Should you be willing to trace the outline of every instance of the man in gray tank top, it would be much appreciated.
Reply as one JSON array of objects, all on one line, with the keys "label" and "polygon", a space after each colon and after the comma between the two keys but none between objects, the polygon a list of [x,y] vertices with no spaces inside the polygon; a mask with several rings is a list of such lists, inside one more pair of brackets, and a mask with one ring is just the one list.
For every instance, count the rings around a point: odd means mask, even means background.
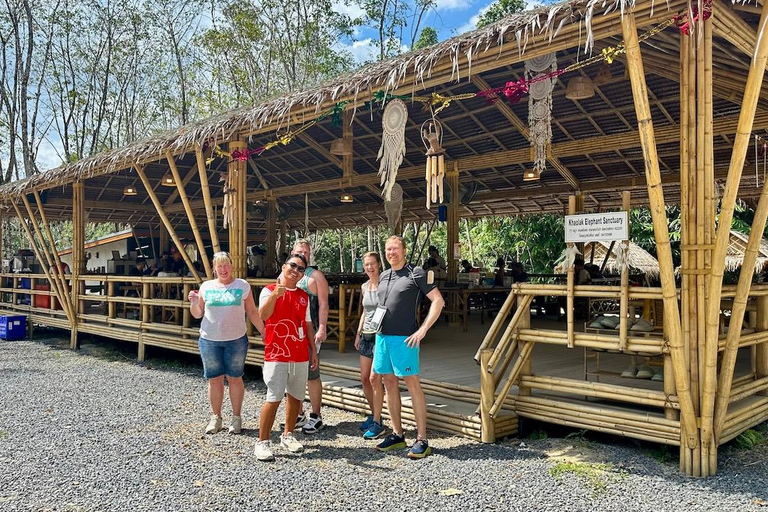
[{"label": "man in gray tank top", "polygon": [[[326,329],[328,316],[328,298],[329,290],[328,283],[322,271],[307,266],[305,275],[299,282],[297,286],[308,293],[310,297],[310,311],[315,332],[315,341],[318,352],[318,364],[314,370],[310,369],[307,383],[312,411],[302,428],[302,432],[306,434],[313,434],[324,428],[321,412],[322,398],[322,382],[320,377],[319,353],[321,344],[327,337]],[[309,242],[305,239],[299,239],[294,244],[292,254],[300,254],[310,261],[311,249]]]}]

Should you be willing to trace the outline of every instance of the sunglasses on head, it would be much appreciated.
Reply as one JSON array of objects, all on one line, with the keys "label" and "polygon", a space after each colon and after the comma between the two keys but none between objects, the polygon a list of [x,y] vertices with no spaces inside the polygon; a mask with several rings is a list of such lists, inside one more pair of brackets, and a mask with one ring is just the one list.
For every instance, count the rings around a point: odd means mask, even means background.
[{"label": "sunglasses on head", "polygon": [[286,262],[286,264],[290,266],[291,269],[295,269],[299,272],[303,272],[307,269],[305,267],[291,261],[292,262]]}]

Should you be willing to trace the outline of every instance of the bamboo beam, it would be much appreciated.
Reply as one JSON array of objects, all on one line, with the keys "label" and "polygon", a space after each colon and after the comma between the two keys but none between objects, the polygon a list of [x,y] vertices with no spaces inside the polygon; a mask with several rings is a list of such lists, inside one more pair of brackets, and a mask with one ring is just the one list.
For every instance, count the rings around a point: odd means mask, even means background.
[{"label": "bamboo beam", "polygon": [[[756,367],[755,371],[757,379],[768,377],[768,343],[762,343],[756,347]],[[762,332],[768,331],[768,298],[764,297],[759,297],[756,299],[757,307],[757,329]]]},{"label": "bamboo beam", "polygon": [[41,217],[41,221],[51,246],[52,262],[55,266],[54,275],[58,277],[60,289],[67,305],[67,309],[70,313],[73,324],[77,321],[69,291],[69,286],[64,275],[63,268],[56,245],[56,242],[51,231],[47,216],[45,212],[39,192],[35,191],[34,195],[38,211]]},{"label": "bamboo beam", "polygon": [[669,345],[675,372],[675,381],[681,407],[682,427],[686,434],[686,442],[691,449],[698,445],[698,436],[696,419],[692,404],[689,385],[684,365],[684,357],[681,333],[680,314],[678,308],[671,250],[655,138],[643,68],[643,64],[638,41],[634,13],[627,13],[622,19],[622,27],[627,55],[627,60],[644,157],[650,207],[652,215],[663,292],[664,314],[669,320]]},{"label": "bamboo beam", "polygon": [[480,357],[481,385],[481,401],[480,405],[481,427],[481,442],[486,443],[493,443],[496,441],[495,434],[495,420],[490,414],[490,410],[495,400],[495,384],[493,375],[487,369],[492,351],[491,349],[482,349]]},{"label": "bamboo beam", "polygon": [[[42,264],[44,260],[38,248],[33,235],[28,226],[25,218],[22,214],[17,204],[14,201],[12,204],[22,227],[24,230],[28,240],[39,262],[41,262],[45,276],[52,283],[54,282],[46,265]],[[65,315],[67,316],[67,320],[70,324],[72,323],[68,313],[65,309]]]},{"label": "bamboo beam", "polygon": [[[625,350],[627,343],[627,317],[629,309],[629,271],[627,263],[627,256],[625,253],[624,263],[621,268],[621,286],[620,309],[620,350]],[[631,199],[630,192],[624,190],[621,194],[622,200],[622,210],[626,211],[629,222]],[[621,242],[627,252],[629,248],[629,239]],[[630,227],[627,224],[627,233],[629,237]],[[594,245],[593,247],[593,255],[594,253]],[[606,258],[608,257],[608,252]]]},{"label": "bamboo beam", "polygon": [[71,348],[74,350],[78,348],[78,339],[79,314],[85,312],[85,302],[78,298],[81,292],[85,294],[85,282],[80,279],[80,276],[86,272],[85,247],[85,233],[84,186],[83,182],[75,182],[72,186],[73,193],[72,204],[73,242],[72,263],[72,278],[75,285],[72,288],[72,298],[75,305],[75,311],[78,315],[78,321],[74,324],[74,328],[71,332]]},{"label": "bamboo beam", "polygon": [[[276,266],[276,221],[277,209],[275,196],[268,198],[267,228],[266,239],[267,252],[266,257],[265,268],[268,269],[270,274],[278,274],[278,269]],[[278,256],[282,260],[282,254]]]},{"label": "bamboo beam", "polygon": [[[217,231],[216,220],[211,199],[209,186],[205,162],[201,147],[198,143],[195,147],[196,160],[201,186],[201,192],[203,197],[202,202],[204,206],[208,223],[208,227],[214,253],[221,251]],[[200,204],[192,203],[193,209],[198,208]]]},{"label": "bamboo beam", "polygon": [[162,205],[154,191],[141,165],[137,163],[134,167],[142,182],[151,200],[155,207],[164,227],[168,232],[181,255],[197,283],[201,283],[202,280],[183,247],[181,241],[177,235],[173,226],[165,212]]},{"label": "bamboo beam", "polygon": [[[768,35],[765,30],[768,19],[768,2],[764,2],[760,19],[756,48],[752,58],[739,118],[739,124],[730,163],[728,177],[722,199],[718,226],[715,239],[715,247],[712,254],[712,271],[709,286],[709,305],[706,318],[707,354],[706,366],[714,368],[717,363],[717,337],[719,321],[719,310],[723,276],[725,267],[725,253],[727,248],[734,208],[747,150],[750,142],[755,112],[759,98],[759,89],[763,81],[768,54]],[[725,415],[722,409],[727,407],[727,400],[718,404],[719,414],[715,410],[715,400],[714,391],[709,390],[706,401],[702,405],[702,436],[712,436],[712,425],[714,421],[715,438],[721,433]],[[724,369],[721,374],[718,390],[729,394],[733,368],[730,375]],[[741,281],[744,276],[740,276],[737,296],[734,300],[734,309],[743,307],[736,304],[736,299],[745,302],[749,287],[749,282],[742,288]],[[738,343],[739,324],[731,324],[735,339],[727,347]],[[753,224],[764,225],[765,220],[758,224],[757,214]],[[758,206],[765,201],[765,189]],[[717,419],[712,421],[713,412]],[[754,268],[744,266],[744,270]],[[742,272],[748,276],[752,272]],[[752,241],[751,234],[748,249]],[[733,315],[731,321],[735,321]]]},{"label": "bamboo beam", "polygon": [[502,388],[498,396],[494,402],[489,412],[491,417],[495,417],[503,405],[505,399],[511,388],[519,377],[524,365],[530,356],[534,345],[534,342],[526,342],[521,344],[520,351],[518,358],[510,371],[510,374],[505,384]]},{"label": "bamboo beam", "polygon": [[448,206],[447,224],[446,228],[447,232],[446,249],[447,274],[448,282],[453,283],[457,282],[458,266],[458,261],[454,256],[454,247],[458,245],[459,241],[460,220],[459,215],[460,194],[459,193],[459,171],[458,162],[454,161],[452,170],[447,172],[444,179],[454,192],[451,196],[451,200]]},{"label": "bamboo beam", "polygon": [[514,293],[510,292],[501,308],[494,319],[492,324],[480,345],[474,357],[475,361],[479,363],[480,351],[486,348],[489,348],[495,340],[502,325],[512,307],[515,302],[516,297]]},{"label": "bamboo beam", "polygon": [[[567,303],[566,308],[568,348],[574,348],[574,298],[575,270],[574,265],[572,262],[566,270],[567,274]],[[568,214],[573,216],[576,212],[576,196],[570,195],[568,203]],[[567,247],[571,248],[575,245],[569,242]]]},{"label": "bamboo beam", "polygon": [[[198,226],[185,189],[177,166],[174,158],[170,151],[166,151],[166,158],[177,187],[177,192],[182,202],[197,245],[207,278],[211,280],[213,276],[210,262],[207,255],[202,237],[199,231]],[[190,171],[185,178],[186,179],[193,174]]]},{"label": "bamboo beam", "polygon": [[69,307],[69,301],[65,294],[66,287],[61,275],[61,269],[56,269],[54,260],[49,251],[48,245],[42,234],[42,232],[26,195],[22,195],[21,198],[27,211],[28,217],[31,222],[34,229],[34,233],[37,233],[43,252],[45,259],[39,258],[41,265],[53,270],[53,279],[49,279],[49,282],[67,315],[68,320],[72,323],[73,313]]}]

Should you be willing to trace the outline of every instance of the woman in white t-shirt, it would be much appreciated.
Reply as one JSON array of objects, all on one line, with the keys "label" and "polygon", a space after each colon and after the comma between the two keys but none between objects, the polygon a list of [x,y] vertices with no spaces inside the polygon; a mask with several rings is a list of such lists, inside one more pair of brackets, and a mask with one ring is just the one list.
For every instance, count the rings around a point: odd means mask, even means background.
[{"label": "woman in white t-shirt", "polygon": [[204,368],[204,375],[208,382],[208,393],[212,414],[204,432],[212,434],[222,429],[222,419],[221,412],[224,394],[224,377],[226,376],[229,387],[230,400],[233,410],[233,416],[229,429],[230,433],[240,433],[242,427],[241,412],[244,394],[243,374],[248,347],[246,315],[259,331],[263,333],[264,325],[256,306],[250,286],[244,279],[237,279],[232,276],[232,260],[227,252],[214,253],[213,264],[215,279],[205,281],[200,287],[200,291],[193,290],[189,293],[190,311],[195,318],[202,318],[200,329],[199,348]]}]

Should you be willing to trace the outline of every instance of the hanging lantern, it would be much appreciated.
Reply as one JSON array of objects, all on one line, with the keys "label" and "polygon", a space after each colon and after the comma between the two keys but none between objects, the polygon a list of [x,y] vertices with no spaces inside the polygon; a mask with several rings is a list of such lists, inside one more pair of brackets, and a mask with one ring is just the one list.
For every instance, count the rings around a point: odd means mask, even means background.
[{"label": "hanging lantern", "polygon": [[330,154],[340,156],[351,155],[352,153],[352,139],[337,138],[332,141],[330,149]]},{"label": "hanging lantern", "polygon": [[594,84],[590,78],[582,76],[578,76],[573,78],[568,82],[565,95],[568,99],[576,100],[587,99],[595,95]]},{"label": "hanging lantern", "polygon": [[340,202],[343,203],[351,203],[355,200],[354,199],[352,195],[347,193],[345,193],[340,196]]},{"label": "hanging lantern", "polygon": [[167,172],[163,177],[161,183],[164,186],[176,186],[176,183],[173,176],[170,172]]},{"label": "hanging lantern", "polygon": [[138,192],[137,193],[137,189],[133,186],[126,186],[123,191],[124,196],[136,196]]},{"label": "hanging lantern", "polygon": [[537,170],[533,168],[526,170],[523,175],[523,181],[535,181],[540,179],[540,172]]},{"label": "hanging lantern", "polygon": [[606,65],[601,65],[593,79],[594,85],[602,85],[608,82],[612,79],[612,74],[610,70],[610,66],[606,64]]}]

